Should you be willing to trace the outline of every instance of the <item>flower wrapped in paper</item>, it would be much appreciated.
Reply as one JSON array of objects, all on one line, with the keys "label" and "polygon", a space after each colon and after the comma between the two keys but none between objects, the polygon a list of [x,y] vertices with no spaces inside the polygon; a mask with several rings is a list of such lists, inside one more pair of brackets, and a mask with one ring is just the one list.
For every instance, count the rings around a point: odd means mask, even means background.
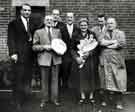
[{"label": "flower wrapped in paper", "polygon": [[98,44],[98,42],[94,39],[93,34],[89,34],[91,35],[87,35],[87,37],[83,39],[80,40],[80,44],[77,45],[78,51],[77,52],[82,60],[82,62],[79,66],[79,68],[82,68],[84,65],[87,58],[92,50],[95,49]]}]

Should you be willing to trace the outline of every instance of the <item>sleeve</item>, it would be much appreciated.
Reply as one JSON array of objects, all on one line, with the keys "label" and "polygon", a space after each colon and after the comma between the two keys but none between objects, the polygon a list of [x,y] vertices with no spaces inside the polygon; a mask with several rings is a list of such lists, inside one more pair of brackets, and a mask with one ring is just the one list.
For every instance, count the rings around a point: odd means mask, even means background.
[{"label": "sleeve", "polygon": [[60,30],[58,30],[58,38],[62,39],[62,34]]},{"label": "sleeve", "polygon": [[44,51],[44,49],[43,45],[40,45],[40,37],[37,31],[34,33],[33,40],[33,50],[36,51]]},{"label": "sleeve", "polygon": [[71,42],[71,48],[70,46],[71,50],[71,54],[74,60],[75,59],[80,55],[77,54],[77,50],[76,45],[77,47],[77,42],[74,38]]},{"label": "sleeve", "polygon": [[9,54],[10,56],[14,54],[17,54],[17,50],[15,44],[16,46],[15,40],[16,34],[15,27],[13,22],[10,22],[8,25],[8,34],[7,43],[9,51]]},{"label": "sleeve", "polygon": [[118,48],[124,48],[126,45],[126,37],[124,32],[122,31],[120,31],[119,34],[117,41],[118,41]]}]

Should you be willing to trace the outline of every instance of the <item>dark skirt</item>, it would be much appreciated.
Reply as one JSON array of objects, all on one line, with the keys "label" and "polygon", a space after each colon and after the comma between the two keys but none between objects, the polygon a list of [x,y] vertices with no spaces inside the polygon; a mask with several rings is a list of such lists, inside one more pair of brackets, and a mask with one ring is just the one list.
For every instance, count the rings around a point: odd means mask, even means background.
[{"label": "dark skirt", "polygon": [[72,88],[78,89],[78,91],[83,92],[81,91],[85,92],[94,91],[97,87],[98,83],[97,85],[99,78],[98,80],[97,70],[98,72],[97,66],[98,66],[96,57],[94,56],[89,56],[86,61],[83,67],[81,68],[79,68],[79,66],[76,62],[76,61],[73,62],[72,67],[72,71],[70,79],[70,83]]}]

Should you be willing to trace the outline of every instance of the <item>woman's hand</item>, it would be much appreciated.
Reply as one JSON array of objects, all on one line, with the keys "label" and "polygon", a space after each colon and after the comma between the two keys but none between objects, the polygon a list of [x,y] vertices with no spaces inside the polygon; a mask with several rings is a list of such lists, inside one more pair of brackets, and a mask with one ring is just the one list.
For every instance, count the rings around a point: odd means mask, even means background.
[{"label": "woman's hand", "polygon": [[83,59],[81,57],[77,57],[76,60],[76,61],[79,65],[83,63]]},{"label": "woman's hand", "polygon": [[118,44],[119,44],[117,40],[114,40],[112,45],[107,46],[107,48],[115,49],[118,48]]},{"label": "woman's hand", "polygon": [[90,52],[84,52],[83,55],[83,59],[87,59],[88,55],[89,57]]},{"label": "woman's hand", "polygon": [[118,44],[117,43],[107,46],[107,48],[114,49],[118,48]]}]

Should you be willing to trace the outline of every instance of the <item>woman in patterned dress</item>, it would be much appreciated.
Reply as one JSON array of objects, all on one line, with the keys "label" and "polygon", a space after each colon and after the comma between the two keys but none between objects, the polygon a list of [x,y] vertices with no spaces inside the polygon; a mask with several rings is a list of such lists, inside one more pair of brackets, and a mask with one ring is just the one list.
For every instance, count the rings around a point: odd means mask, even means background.
[{"label": "woman in patterned dress", "polygon": [[124,32],[116,28],[117,25],[116,22],[115,18],[108,18],[107,21],[107,31],[99,38],[99,42],[102,47],[100,58],[99,71],[101,85],[101,89],[102,88],[108,91],[109,91],[109,96],[110,95],[114,93],[116,94],[114,95],[118,97],[115,99],[118,99],[116,103],[116,107],[119,109],[121,109],[123,108],[121,100],[122,96],[121,98],[122,94],[121,93],[125,92],[127,88],[127,76],[125,62],[123,52],[123,48],[124,48],[126,43],[125,36]]}]

